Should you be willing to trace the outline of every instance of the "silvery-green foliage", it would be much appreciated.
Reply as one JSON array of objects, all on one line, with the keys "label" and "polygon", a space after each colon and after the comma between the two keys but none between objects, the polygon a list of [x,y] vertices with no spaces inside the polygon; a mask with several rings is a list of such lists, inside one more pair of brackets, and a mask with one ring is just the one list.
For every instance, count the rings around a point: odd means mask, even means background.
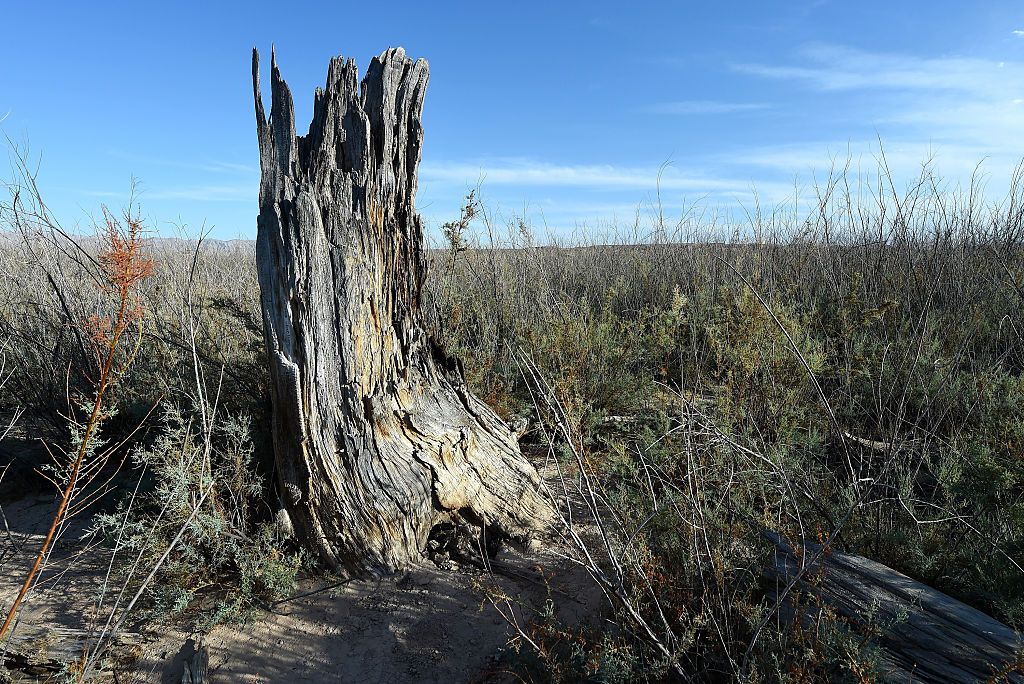
[{"label": "silvery-green foliage", "polygon": [[[96,516],[95,528],[117,546],[120,572],[128,577],[135,562],[145,568],[151,567],[184,525],[185,532],[148,591],[150,611],[159,616],[180,613],[195,603],[201,587],[216,584],[221,591],[211,599],[215,605],[200,605],[209,611],[205,623],[243,616],[253,608],[291,591],[302,559],[300,553],[287,551],[269,523],[271,510],[265,505],[265,484],[256,465],[247,416],[229,416],[216,423],[208,436],[200,429],[201,419],[179,405],[170,403],[164,407],[159,434],[149,445],[136,449],[132,459],[144,479],[137,501],[125,498],[114,512]],[[201,497],[207,489],[212,490],[205,500]]]}]

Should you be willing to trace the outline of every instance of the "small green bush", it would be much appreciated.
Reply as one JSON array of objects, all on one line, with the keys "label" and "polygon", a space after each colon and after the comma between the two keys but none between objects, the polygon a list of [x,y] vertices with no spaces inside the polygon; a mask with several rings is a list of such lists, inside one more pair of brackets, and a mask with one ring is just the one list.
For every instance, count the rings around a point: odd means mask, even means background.
[{"label": "small green bush", "polygon": [[256,467],[248,420],[239,416],[224,418],[210,432],[208,446],[198,416],[186,414],[179,406],[169,406],[164,413],[159,437],[149,446],[138,450],[133,457],[137,467],[145,476],[137,498],[124,498],[113,513],[97,515],[96,528],[118,550],[120,572],[139,581],[139,573],[132,568],[152,568],[184,526],[185,532],[148,590],[150,616],[161,617],[176,615],[197,603],[206,612],[200,621],[206,629],[220,621],[247,618],[252,612],[291,592],[303,560],[301,552],[286,551],[285,541],[266,520],[270,518],[265,483]]}]

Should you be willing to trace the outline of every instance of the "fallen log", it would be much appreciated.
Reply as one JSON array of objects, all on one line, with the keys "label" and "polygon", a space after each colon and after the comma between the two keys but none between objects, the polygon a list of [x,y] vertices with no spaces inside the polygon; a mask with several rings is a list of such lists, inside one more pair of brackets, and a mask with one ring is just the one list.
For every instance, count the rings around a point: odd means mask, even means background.
[{"label": "fallen log", "polygon": [[[875,642],[880,649],[881,670],[886,681],[945,684],[992,681],[1024,683],[1022,652],[1024,635],[986,614],[937,590],[877,562],[857,555],[823,550],[819,545],[808,543],[798,552],[778,534],[765,532],[776,548],[774,563],[766,568],[766,589],[769,598],[781,604],[783,614],[792,615],[793,591],[819,598],[854,626],[864,626],[868,615],[881,631]],[[802,616],[805,620],[814,609],[813,602],[802,602]]]},{"label": "fallen log", "polygon": [[[68,664],[82,659],[88,646],[92,645],[97,634],[88,630],[60,627],[29,625],[22,624],[15,629],[3,646],[2,665],[9,671],[14,670],[32,677],[47,677],[59,672]],[[118,644],[123,647],[140,646],[143,642],[141,635],[134,633],[120,633],[117,638]]]}]

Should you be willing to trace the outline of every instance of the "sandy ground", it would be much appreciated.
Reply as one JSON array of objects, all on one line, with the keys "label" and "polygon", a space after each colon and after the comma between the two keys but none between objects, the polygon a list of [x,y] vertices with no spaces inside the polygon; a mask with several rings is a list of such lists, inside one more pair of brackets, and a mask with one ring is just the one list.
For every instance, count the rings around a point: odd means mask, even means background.
[{"label": "sandy ground", "polygon": [[[487,682],[516,681],[507,671],[511,658],[507,645],[515,632],[474,586],[474,581],[496,581],[509,594],[529,605],[540,607],[548,595],[543,582],[529,580],[527,559],[520,557],[509,565],[524,570],[522,578],[490,577],[425,567],[377,582],[358,582],[279,605],[277,613],[246,627],[220,627],[207,637],[212,681],[267,682]],[[599,596],[589,596],[581,600],[561,600],[561,617],[575,623],[593,610]],[[555,586],[579,585],[581,578],[570,576],[555,580]]]},{"label": "sandy ground", "polygon": [[[146,637],[131,665],[116,666],[117,682],[180,682],[185,661],[191,660],[198,642],[208,648],[210,682],[388,682],[495,682],[518,681],[509,671],[514,658],[509,645],[515,632],[479,590],[481,582],[496,585],[523,605],[540,608],[551,595],[562,619],[570,625],[597,618],[601,596],[582,571],[543,547],[526,555],[510,548],[499,553],[500,570],[490,575],[478,569],[442,569],[428,562],[408,572],[377,581],[350,582],[337,587],[329,577],[302,581],[295,598],[281,603],[249,625],[222,625],[206,636],[168,630]],[[22,610],[21,630],[40,625],[85,629],[106,569],[106,553],[100,546],[84,551],[81,537],[89,520],[77,520],[61,537],[43,581]],[[0,542],[0,598],[6,607],[14,597],[56,507],[53,494],[30,496],[2,505],[11,534]],[[538,563],[553,580],[546,584],[537,569]],[[38,681],[32,678],[16,677],[16,681]],[[530,611],[520,609],[520,618]]]}]

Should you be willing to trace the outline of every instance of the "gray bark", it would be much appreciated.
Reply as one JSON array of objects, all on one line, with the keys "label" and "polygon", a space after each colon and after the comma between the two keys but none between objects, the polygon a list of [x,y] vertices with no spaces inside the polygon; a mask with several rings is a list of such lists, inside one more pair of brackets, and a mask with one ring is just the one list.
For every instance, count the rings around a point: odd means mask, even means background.
[{"label": "gray bark", "polygon": [[292,97],[272,54],[270,119],[266,119],[260,91],[257,51],[253,55],[253,82],[262,175],[257,245],[257,261],[272,382],[273,437],[279,481],[296,536],[342,574],[385,574],[419,560],[431,529],[443,521],[521,538],[544,525],[551,515],[537,472],[520,453],[515,436],[493,411],[468,391],[461,365],[445,356],[424,331],[419,298],[426,268],[422,222],[414,206],[423,133],[421,116],[429,69],[425,61],[411,61],[399,47],[374,58],[360,85],[354,61],[336,57],[330,63],[326,87],[316,91],[313,119],[307,135],[296,137]]},{"label": "gray bark", "polygon": [[[768,568],[769,597],[775,599],[793,580],[797,580],[795,588],[806,596],[816,596],[854,624],[863,624],[869,614],[882,632],[878,638],[881,665],[886,681],[945,684],[991,681],[1024,683],[1024,672],[1013,667],[1024,644],[1020,633],[980,611],[875,561],[857,555],[835,552],[822,554],[819,546],[807,543],[799,555],[775,533],[767,533],[777,548],[774,564]],[[814,607],[805,601],[803,619],[813,617]],[[811,564],[801,572],[801,559]]]},{"label": "gray bark", "polygon": [[[7,637],[0,669],[0,681],[4,668],[35,677],[51,678],[69,663],[80,661],[85,651],[94,645],[95,634],[88,630],[40,625],[21,624]],[[116,638],[118,645],[125,647],[136,647],[141,645],[144,641],[138,633],[121,632]]]}]

